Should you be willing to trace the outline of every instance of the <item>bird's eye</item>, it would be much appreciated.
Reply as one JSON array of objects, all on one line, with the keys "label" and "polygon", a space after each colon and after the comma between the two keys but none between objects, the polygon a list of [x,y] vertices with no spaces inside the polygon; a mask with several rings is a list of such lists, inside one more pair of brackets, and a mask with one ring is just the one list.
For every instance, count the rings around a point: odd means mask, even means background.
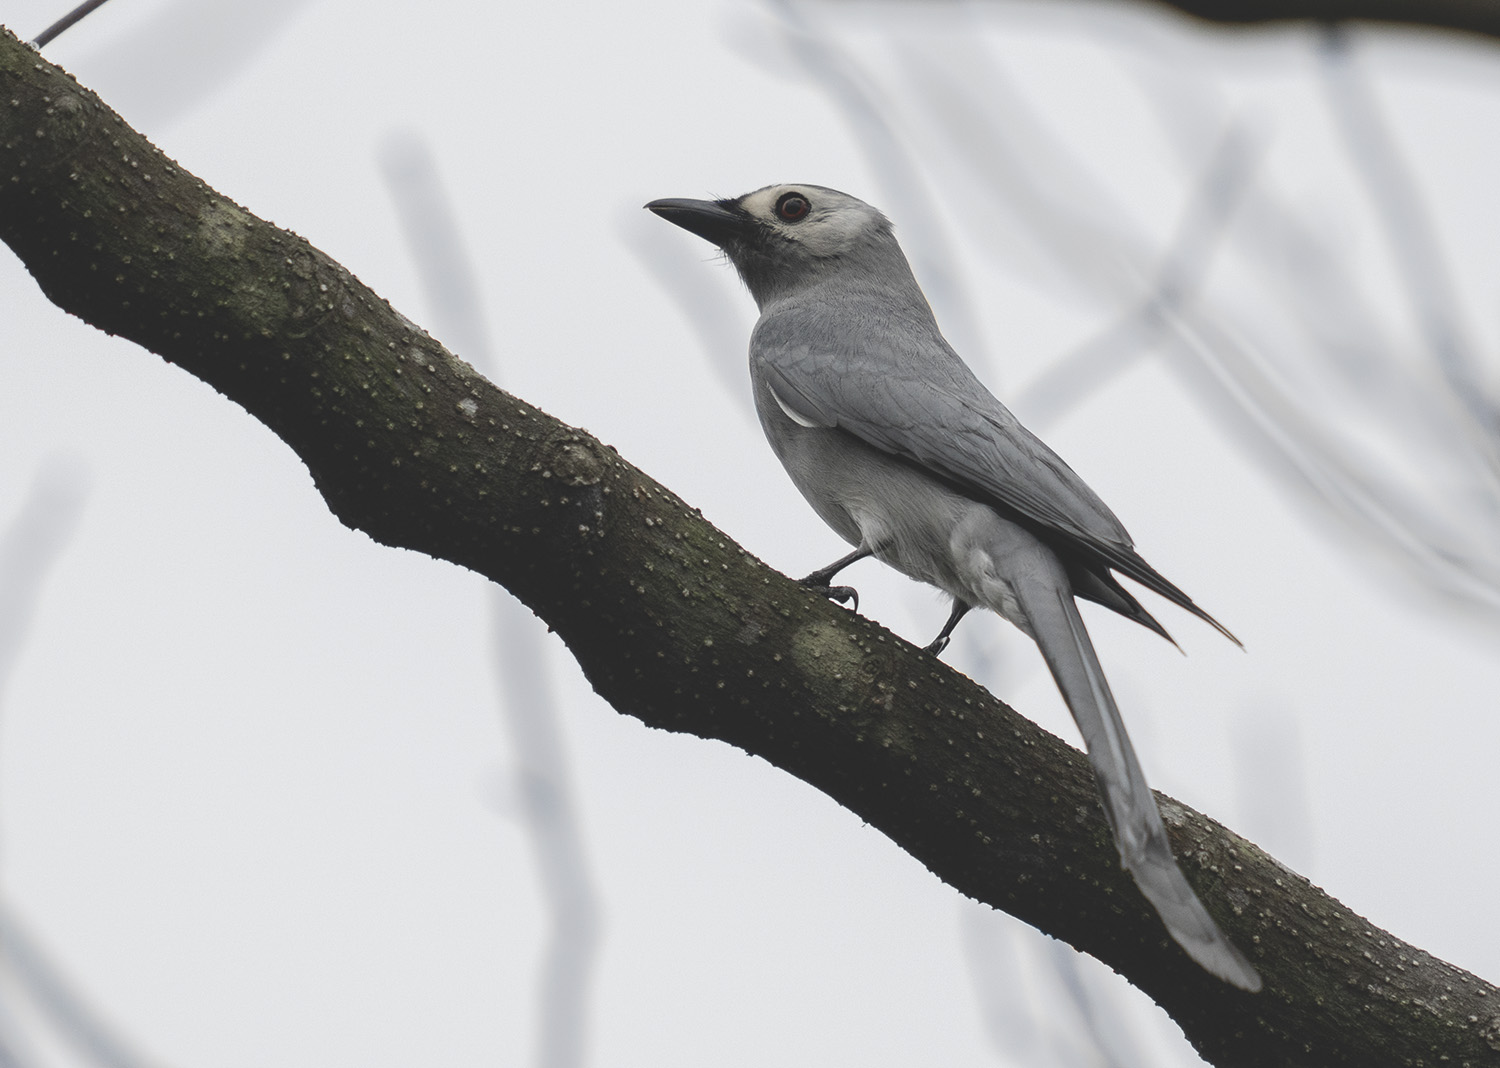
[{"label": "bird's eye", "polygon": [[811,208],[807,199],[800,194],[795,192],[783,194],[776,203],[776,212],[782,219],[792,222],[798,221],[806,216]]}]

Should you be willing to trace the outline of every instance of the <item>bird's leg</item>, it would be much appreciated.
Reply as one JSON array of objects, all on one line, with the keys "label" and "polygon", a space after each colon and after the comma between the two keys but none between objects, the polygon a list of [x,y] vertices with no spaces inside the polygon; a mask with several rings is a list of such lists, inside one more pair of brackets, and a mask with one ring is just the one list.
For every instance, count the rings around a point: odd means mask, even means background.
[{"label": "bird's leg", "polygon": [[831,586],[831,580],[836,574],[851,564],[872,555],[874,549],[861,547],[829,565],[814,572],[799,580],[799,584],[809,587],[842,604],[852,601],[852,610],[858,611],[858,592],[851,586]]},{"label": "bird's leg", "polygon": [[952,611],[940,633],[932,643],[925,647],[924,651],[936,656],[940,654],[949,643],[952,632],[963,617],[970,611],[973,606],[961,600],[955,599]]}]

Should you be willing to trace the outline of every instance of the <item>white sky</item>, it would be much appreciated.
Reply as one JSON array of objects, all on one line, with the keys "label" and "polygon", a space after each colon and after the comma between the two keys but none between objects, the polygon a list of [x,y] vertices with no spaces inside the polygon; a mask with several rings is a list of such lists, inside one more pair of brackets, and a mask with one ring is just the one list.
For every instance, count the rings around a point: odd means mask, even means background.
[{"label": "white sky", "polygon": [[[58,560],[0,711],[0,889],[109,1017],[157,1062],[186,1066],[525,1064],[532,1044],[533,978],[546,917],[512,795],[511,756],[497,711],[482,580],[450,565],[378,546],[333,521],[292,452],[236,406],[157,357],[60,314],[6,251],[0,266],[0,523],[16,513],[38,471],[58,457],[90,485],[78,533]],[[186,167],[257,214],[306,236],[419,323],[428,315],[375,155],[392,132],[416,131],[430,144],[465,225],[506,387],[612,444],[768,562],[799,575],[845,551],[802,503],[762,442],[746,392],[727,391],[674,302],[630,248],[651,197],[729,195],[784,179],[834,185],[887,208],[909,250],[940,247],[902,208],[894,174],[871,166],[835,103],[772,50],[773,24],[755,3],[500,4],[204,1],[194,24],[169,0],[115,0],[47,50]],[[1337,527],[1316,523],[1159,361],[1145,359],[1044,432],[1129,526],[1144,555],[1245,640],[1246,654],[1164,605],[1160,614],[1189,655],[1098,611],[1088,617],[1152,783],[1246,833],[1381,927],[1488,979],[1500,978],[1500,926],[1493,921],[1500,674],[1495,630],[1416,595]],[[595,1065],[1003,1064],[985,1033],[964,948],[963,900],[861,821],[787,775],[723,745],[647,730],[594,698],[560,643],[546,638],[606,926],[591,1047]],[[1131,71],[1144,63],[1218,81],[1264,141],[1263,174],[1347,251],[1398,338],[1411,332],[1322,119],[1306,39],[1287,33],[1227,42],[1113,14],[1085,32],[1037,17],[1044,5],[1002,7],[986,38],[1054,131],[1109,178],[1111,197],[1159,250],[1169,244],[1194,174],[1172,160]],[[1495,349],[1500,203],[1494,198],[1500,67],[1491,48],[1436,38],[1375,43],[1382,91],[1438,218],[1477,337]],[[926,191],[968,299],[970,358],[1005,398],[1116,316],[983,251],[957,192],[932,182]],[[998,694],[1072,742],[1077,739],[1033,651],[996,619],[970,618],[949,659],[962,668],[983,648],[999,658]],[[868,614],[925,643],[947,613],[939,598],[866,562],[850,573]],[[674,233],[675,246],[739,307],[744,341],[753,308],[706,246]],[[68,5],[7,0],[0,21],[30,37]],[[1143,1063],[1186,1063],[1167,1023],[1143,1018]],[[1034,969],[1042,941],[998,920],[985,938]],[[842,40],[879,71],[888,32],[857,18]]]}]

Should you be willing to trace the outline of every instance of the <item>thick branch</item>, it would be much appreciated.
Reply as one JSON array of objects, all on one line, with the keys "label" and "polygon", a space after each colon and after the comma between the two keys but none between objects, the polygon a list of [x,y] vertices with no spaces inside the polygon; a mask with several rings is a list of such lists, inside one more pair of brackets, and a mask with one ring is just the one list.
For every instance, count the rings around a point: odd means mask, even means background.
[{"label": "thick branch", "polygon": [[1259,967],[1268,987],[1255,997],[1208,979],[1172,944],[1119,865],[1082,756],[931,657],[769,570],[613,450],[492,386],[306,241],[259,220],[175,165],[67,75],[7,34],[0,38],[0,233],[54,303],[104,330],[130,338],[210,383],[276,432],[305,461],[334,514],[378,540],[463,564],[508,587],[564,638],[601,696],[649,725],[727,741],[803,778],[878,827],[947,882],[1099,957],[1149,993],[1174,1016],[1207,1059],[1221,1065],[1500,1064],[1500,991],[1383,933],[1215,822],[1163,797],[1162,808],[1183,865],[1216,918]]}]

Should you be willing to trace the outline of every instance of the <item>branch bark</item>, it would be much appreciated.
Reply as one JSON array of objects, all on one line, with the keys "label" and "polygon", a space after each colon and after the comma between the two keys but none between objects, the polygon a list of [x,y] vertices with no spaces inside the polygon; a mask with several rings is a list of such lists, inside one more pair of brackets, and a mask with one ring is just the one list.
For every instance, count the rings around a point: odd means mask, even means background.
[{"label": "branch bark", "polygon": [[1261,971],[1267,988],[1253,997],[1205,977],[1169,939],[1118,863],[1085,759],[965,678],[869,621],[834,606],[763,565],[674,495],[597,440],[493,386],[303,239],[258,219],[173,163],[73,79],[6,32],[0,35],[0,233],[56,305],[105,331],[127,337],[204,380],[266,424],[301,456],[335,516],[380,541],[460,563],[507,587],[564,638],[596,690],[616,708],[652,726],[730,742],[813,784],[880,829],[948,883],[1104,960],[1164,1006],[1207,1060],[1221,1066],[1500,1064],[1500,990],[1381,931],[1213,820],[1162,796],[1161,805],[1176,850],[1205,904]]}]

